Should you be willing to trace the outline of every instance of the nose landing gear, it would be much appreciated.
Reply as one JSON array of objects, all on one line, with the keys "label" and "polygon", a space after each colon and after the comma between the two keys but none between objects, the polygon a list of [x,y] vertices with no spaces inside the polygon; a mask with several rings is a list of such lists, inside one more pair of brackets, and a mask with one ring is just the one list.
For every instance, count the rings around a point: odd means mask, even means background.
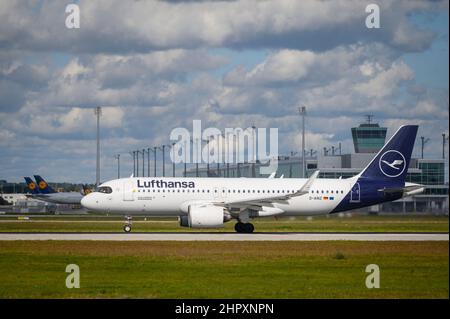
[{"label": "nose landing gear", "polygon": [[124,226],[123,229],[126,233],[127,233],[131,232],[132,218],[131,216],[125,216],[126,221]]},{"label": "nose landing gear", "polygon": [[235,231],[239,233],[253,233],[254,229],[254,225],[250,223],[246,223],[238,222],[235,225]]}]

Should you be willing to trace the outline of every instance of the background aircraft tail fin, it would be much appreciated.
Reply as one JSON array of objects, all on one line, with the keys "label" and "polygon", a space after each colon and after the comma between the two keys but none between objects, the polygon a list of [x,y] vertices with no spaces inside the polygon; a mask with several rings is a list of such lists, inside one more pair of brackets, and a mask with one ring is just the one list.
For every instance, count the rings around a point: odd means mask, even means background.
[{"label": "background aircraft tail fin", "polygon": [[38,175],[34,175],[36,182],[40,192],[44,194],[55,193],[57,192],[53,189],[53,188],[49,186],[45,180],[40,176]]},{"label": "background aircraft tail fin", "polygon": [[29,177],[24,177],[26,183],[29,190],[30,190],[31,194],[38,194],[39,192],[38,188],[35,182]]}]

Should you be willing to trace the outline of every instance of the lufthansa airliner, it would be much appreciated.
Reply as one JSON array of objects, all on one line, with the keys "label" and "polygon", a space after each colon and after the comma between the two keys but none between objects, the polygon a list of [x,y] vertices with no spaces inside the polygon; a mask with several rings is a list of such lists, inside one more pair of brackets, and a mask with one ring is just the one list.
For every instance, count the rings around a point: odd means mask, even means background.
[{"label": "lufthansa airliner", "polygon": [[418,184],[406,183],[405,180],[418,128],[415,124],[400,127],[397,131],[359,174],[350,178],[342,179],[330,179],[318,178],[319,171],[315,171],[308,179],[246,178],[159,178],[134,177],[113,180],[101,184],[96,190],[83,198],[81,204],[89,210],[107,212],[111,214],[124,214],[127,219],[123,230],[127,232],[131,231],[131,218],[136,215],[157,216],[179,216],[180,226],[195,228],[214,228],[223,227],[224,223],[233,220],[237,221],[235,227],[236,232],[249,233],[254,232],[254,226],[250,222],[253,218],[273,216],[309,216],[342,212],[395,200],[423,192],[424,187]]}]

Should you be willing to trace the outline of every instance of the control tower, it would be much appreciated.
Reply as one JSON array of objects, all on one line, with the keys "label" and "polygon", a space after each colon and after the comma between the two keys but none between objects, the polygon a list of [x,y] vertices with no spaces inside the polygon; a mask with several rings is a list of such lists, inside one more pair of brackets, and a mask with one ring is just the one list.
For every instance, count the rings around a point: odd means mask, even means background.
[{"label": "control tower", "polygon": [[366,115],[367,119],[367,122],[359,125],[359,127],[355,127],[351,128],[353,141],[355,150],[355,153],[376,153],[384,146],[386,137],[387,127],[380,127],[378,123],[372,123],[373,115]]}]

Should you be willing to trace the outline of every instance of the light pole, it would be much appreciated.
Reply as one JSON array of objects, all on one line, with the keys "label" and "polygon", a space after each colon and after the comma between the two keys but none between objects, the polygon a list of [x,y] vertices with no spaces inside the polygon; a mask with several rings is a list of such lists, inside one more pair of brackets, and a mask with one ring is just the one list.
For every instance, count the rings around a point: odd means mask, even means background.
[{"label": "light pole", "polygon": [[237,177],[241,177],[240,166],[240,153],[239,136],[239,132],[238,130],[238,135],[234,135],[234,139],[236,140],[236,154],[237,172]]},{"label": "light pole", "polygon": [[135,151],[133,151],[128,154],[132,155],[133,159],[133,176],[137,175],[135,173],[136,160],[135,162]]},{"label": "light pole", "polygon": [[449,138],[444,132],[442,135],[443,140],[442,149],[442,158],[445,159],[445,146],[446,142]]},{"label": "light pole", "polygon": [[164,178],[165,176],[165,149],[166,145],[162,145],[162,146],[158,148],[162,151],[162,174]]},{"label": "light pole", "polygon": [[154,177],[156,177],[156,166],[157,162],[156,155],[157,147],[153,147],[154,161]]},{"label": "light pole", "polygon": [[[217,136],[216,145],[216,149],[217,157],[216,155],[217,161],[217,177],[221,176],[220,175],[220,164],[219,157],[222,153],[223,143],[221,143],[222,139],[221,140],[222,135],[220,134],[218,135]],[[221,146],[220,148],[220,144],[222,144]],[[220,150],[220,154],[219,152]]]},{"label": "light pole", "polygon": [[147,148],[147,174],[149,178],[150,176],[150,154],[151,148],[149,148],[151,147]]},{"label": "light pole", "polygon": [[227,177],[230,177],[229,172],[229,164],[230,160],[229,155],[229,138],[230,134],[231,133],[227,132],[226,137],[226,163]]},{"label": "light pole", "polygon": [[424,156],[424,148],[426,143],[431,139],[427,138],[423,137],[425,136],[421,136],[421,157],[423,160]]},{"label": "light pole", "polygon": [[252,125],[252,143],[253,147],[252,161],[253,159],[252,168],[252,177],[256,177],[256,171],[255,167],[256,163],[256,126]]},{"label": "light pole", "polygon": [[[198,146],[199,148],[198,143],[199,139],[197,137],[195,140],[195,147],[196,157],[195,155],[196,161],[196,177],[199,177],[199,167],[198,150]],[[191,138],[191,142],[193,143],[194,146],[194,142]],[[201,149],[201,146],[200,147]]]},{"label": "light pole", "polygon": [[207,140],[207,177],[209,177],[210,165],[210,138],[208,135]]},{"label": "light pole", "polygon": [[96,165],[96,185],[98,188],[100,181],[100,119],[102,112],[102,111],[101,107],[96,107],[94,111],[94,112],[97,117],[97,146]]},{"label": "light pole", "polygon": [[299,113],[302,118],[302,176],[304,179],[305,175],[305,122],[306,112],[306,108],[305,106],[301,106],[300,108],[299,106]]},{"label": "light pole", "polygon": [[143,149],[142,152],[142,177],[145,177],[145,149]]},{"label": "light pole", "polygon": [[139,157],[140,151],[138,150],[134,151],[136,152],[136,177],[139,177]]},{"label": "light pole", "polygon": [[115,157],[116,160],[117,158],[118,170],[118,179],[120,179],[120,154],[116,154]]},{"label": "light pole", "polygon": [[187,173],[187,142],[185,139],[184,144],[184,177],[186,177]]},{"label": "light pole", "polygon": [[172,144],[172,163],[173,177],[175,177],[175,160],[174,162],[175,156],[175,147],[176,143],[174,141]]}]

